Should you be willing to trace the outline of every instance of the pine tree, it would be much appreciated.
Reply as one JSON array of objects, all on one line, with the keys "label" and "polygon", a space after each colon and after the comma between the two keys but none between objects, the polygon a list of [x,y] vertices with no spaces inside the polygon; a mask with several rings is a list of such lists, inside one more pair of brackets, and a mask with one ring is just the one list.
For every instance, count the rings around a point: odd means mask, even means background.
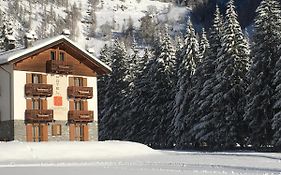
[{"label": "pine tree", "polygon": [[[274,89],[273,80],[278,84],[278,80],[274,76],[276,62],[280,57],[280,52],[279,48],[281,44],[281,34],[280,36],[281,27],[280,4],[275,0],[263,0],[257,10],[257,16],[255,20],[255,29],[252,53],[252,64],[248,76],[250,84],[248,88],[247,103],[244,118],[249,125],[250,132],[248,144],[252,145],[256,148],[270,144],[273,132],[271,126],[271,121],[274,115],[273,104],[276,109],[276,118],[278,118],[278,100],[274,105],[273,95],[274,91],[278,94],[278,88]],[[273,127],[278,132],[279,129],[277,129],[275,123]],[[276,76],[278,76],[278,72],[276,72]]]},{"label": "pine tree", "polygon": [[[98,103],[99,121],[102,121],[102,116],[103,118],[102,111],[104,110],[105,106],[105,102],[106,88],[108,85],[108,83],[109,75],[104,75],[98,78]],[[111,57],[111,48],[105,44],[103,48],[102,48],[100,52],[100,56],[99,59],[103,62],[109,66],[111,66],[112,62]]]},{"label": "pine tree", "polygon": [[[213,115],[212,103],[214,86],[216,85],[216,77],[214,76],[217,57],[218,52],[221,48],[222,26],[222,20],[220,12],[217,5],[212,27],[211,27],[209,35],[209,46],[210,48],[206,50],[204,56],[202,60],[202,64],[198,66],[199,73],[201,69],[203,75],[202,80],[203,83],[202,88],[199,92],[200,97],[198,101],[198,106],[196,109],[197,113],[199,113],[198,120],[195,124],[192,130],[193,137],[202,145],[208,146],[209,148],[213,148],[215,144],[215,127],[214,127],[217,123],[216,119]],[[200,86],[200,84],[197,85]]]},{"label": "pine tree", "polygon": [[[204,110],[200,109],[200,102],[206,100],[202,96],[200,92],[202,91],[206,80],[205,76],[208,76],[209,66],[211,66],[208,58],[210,51],[209,52],[210,48],[209,42],[207,38],[205,30],[203,29],[199,47],[199,55],[198,53],[199,60],[197,63],[196,69],[194,75],[193,75],[191,80],[192,82],[192,86],[190,90],[191,98],[186,121],[188,126],[189,126],[188,137],[189,137],[188,141],[192,143],[193,147],[198,147],[200,142],[199,141],[198,136],[196,136],[196,125],[199,121],[202,116],[202,111]],[[207,70],[207,75],[205,73]]]},{"label": "pine tree", "polygon": [[[150,105],[146,107],[149,108],[149,116],[148,120],[151,124],[151,129],[153,136],[152,138],[154,143],[155,144],[161,147],[166,147],[167,141],[167,129],[169,126],[172,119],[168,114],[170,105],[173,99],[173,93],[172,89],[174,88],[175,68],[175,50],[171,42],[171,39],[168,33],[168,29],[166,25],[165,33],[160,47],[160,55],[156,59],[151,68],[149,73],[151,78],[150,77],[151,85],[151,90],[154,92],[152,97],[149,101]],[[148,143],[151,141],[149,139]]]},{"label": "pine tree", "polygon": [[128,87],[129,83],[125,80],[126,72],[126,64],[127,56],[126,51],[123,44],[116,41],[113,48],[111,58],[112,62],[111,66],[112,72],[108,79],[104,103],[104,108],[102,112],[102,119],[100,123],[100,136],[101,140],[114,139],[119,139],[119,135],[118,130],[123,123],[119,122],[120,118],[119,118],[122,114],[121,107],[122,109],[122,101],[127,92],[123,91]]},{"label": "pine tree", "polygon": [[178,58],[179,64],[179,68],[177,74],[178,80],[176,84],[175,90],[176,90],[173,104],[173,108],[170,115],[174,117],[173,118],[170,128],[170,131],[173,137],[178,138],[174,141],[178,148],[185,147],[188,142],[189,137],[187,135],[188,129],[187,123],[186,123],[189,105],[189,101],[191,100],[190,88],[191,90],[191,78],[194,73],[196,66],[195,64],[197,59],[199,59],[198,47],[198,43],[192,23],[189,18],[184,44],[181,51],[180,57]]},{"label": "pine tree", "polygon": [[243,34],[239,23],[237,19],[237,14],[236,14],[233,0],[230,0],[227,6],[226,16],[225,19],[225,23],[222,40],[222,47],[218,55],[217,66],[215,70],[216,82],[217,83],[214,88],[214,94],[212,108],[213,106],[213,114],[217,121],[220,121],[215,125],[216,135],[215,140],[218,148],[221,147],[234,147],[237,143],[241,144],[242,142],[241,134],[240,133],[244,131],[242,120],[243,112],[243,107],[245,104],[244,100],[246,85],[245,79],[248,67],[249,55],[249,49],[246,41]]}]

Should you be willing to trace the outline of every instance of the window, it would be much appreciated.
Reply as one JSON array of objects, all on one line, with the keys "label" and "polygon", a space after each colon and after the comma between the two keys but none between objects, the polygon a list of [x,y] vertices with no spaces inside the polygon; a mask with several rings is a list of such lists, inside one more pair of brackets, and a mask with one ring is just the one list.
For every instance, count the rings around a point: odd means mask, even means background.
[{"label": "window", "polygon": [[64,53],[62,52],[60,52],[59,56],[59,60],[62,61],[64,61]]},{"label": "window", "polygon": [[32,99],[32,109],[38,110],[42,109],[42,100],[38,99]]},{"label": "window", "polygon": [[83,86],[83,78],[79,77],[74,77],[74,86]]},{"label": "window", "polygon": [[74,101],[74,110],[81,110],[79,111],[83,110],[83,101],[79,100],[80,101]]},{"label": "window", "polygon": [[31,138],[33,138],[33,142],[38,142],[42,141],[42,127],[41,129],[40,125],[33,125],[33,129],[32,127],[33,132],[31,133],[33,133],[33,137]]},{"label": "window", "polygon": [[62,134],[62,128],[60,124],[53,124],[52,127],[52,136],[61,136]]},{"label": "window", "polygon": [[38,74],[32,74],[32,83],[35,84],[42,83],[42,75]]},{"label": "window", "polygon": [[56,52],[55,51],[51,51],[51,60],[56,60]]}]

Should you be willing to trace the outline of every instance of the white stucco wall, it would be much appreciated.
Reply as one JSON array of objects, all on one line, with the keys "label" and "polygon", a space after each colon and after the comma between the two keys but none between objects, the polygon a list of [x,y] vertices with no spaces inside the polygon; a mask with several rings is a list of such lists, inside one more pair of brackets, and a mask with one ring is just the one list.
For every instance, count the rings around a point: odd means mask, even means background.
[{"label": "white stucco wall", "polygon": [[26,108],[25,87],[24,89],[26,82],[26,73],[30,73],[31,72],[22,71],[18,71],[14,70],[13,73],[14,95],[13,99],[14,97],[14,120],[24,120],[24,116]]},{"label": "white stucco wall", "polygon": [[[48,109],[53,109],[54,111],[54,120],[60,120],[67,121],[69,108],[69,103],[67,95],[67,89],[69,82],[69,76],[65,75],[47,74],[47,83],[53,85],[53,96],[47,98],[48,102]],[[25,96],[24,87],[26,83],[26,73],[31,73],[33,72],[20,71],[16,71],[15,69],[14,74],[14,90],[15,88],[14,95],[14,119],[17,120],[24,120],[24,115],[26,107],[26,100]],[[87,86],[89,87],[93,87],[93,97],[92,99],[88,99],[88,110],[93,110],[94,112],[94,121],[98,121],[97,94],[97,78],[95,77],[87,77],[83,76],[83,78],[87,78]],[[63,101],[62,102],[62,106],[55,106],[54,103],[54,97],[56,96],[61,96]],[[38,73],[41,74],[45,74],[43,73]]]},{"label": "white stucco wall", "polygon": [[[11,109],[10,104],[11,104],[11,100],[10,95],[11,95],[10,90],[11,92],[11,88],[10,86],[12,85],[10,81],[10,79],[12,76],[12,72],[11,67],[10,65],[3,65],[5,66],[1,66],[0,71],[0,109],[1,121],[6,121],[11,119],[11,115],[10,113]],[[8,72],[9,72],[11,73],[10,76]]]}]

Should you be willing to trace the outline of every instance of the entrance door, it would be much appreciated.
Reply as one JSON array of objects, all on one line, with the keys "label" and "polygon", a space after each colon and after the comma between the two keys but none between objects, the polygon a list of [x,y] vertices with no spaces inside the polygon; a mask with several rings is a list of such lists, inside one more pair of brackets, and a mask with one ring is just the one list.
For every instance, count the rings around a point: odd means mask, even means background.
[{"label": "entrance door", "polygon": [[69,125],[69,129],[70,141],[88,141],[89,139],[89,134],[88,125],[84,123],[74,123]]},{"label": "entrance door", "polygon": [[27,124],[26,127],[26,137],[28,142],[37,142],[48,141],[48,125],[46,124],[38,123],[35,123],[31,124]]}]

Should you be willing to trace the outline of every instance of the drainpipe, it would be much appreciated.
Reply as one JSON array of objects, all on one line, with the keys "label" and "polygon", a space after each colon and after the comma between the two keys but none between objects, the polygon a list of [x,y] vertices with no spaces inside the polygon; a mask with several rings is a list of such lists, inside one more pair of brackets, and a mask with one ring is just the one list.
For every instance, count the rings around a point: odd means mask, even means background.
[{"label": "drainpipe", "polygon": [[3,70],[8,73],[9,77],[10,92],[10,121],[12,121],[12,78],[11,80],[12,77],[11,72],[10,72],[4,68],[5,67],[0,66],[2,70]]}]

